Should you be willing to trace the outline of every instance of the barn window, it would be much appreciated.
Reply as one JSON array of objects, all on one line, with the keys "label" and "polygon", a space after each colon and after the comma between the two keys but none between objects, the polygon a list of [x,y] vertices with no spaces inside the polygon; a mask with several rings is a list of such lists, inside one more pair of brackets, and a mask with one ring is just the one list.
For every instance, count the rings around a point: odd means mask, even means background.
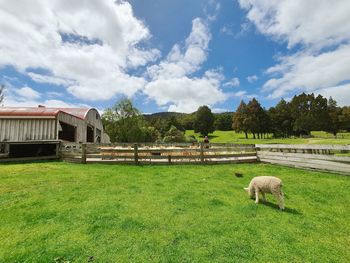
[{"label": "barn window", "polygon": [[60,121],[59,124],[59,132],[58,139],[71,142],[75,142],[76,140],[76,127]]},{"label": "barn window", "polygon": [[99,116],[97,112],[96,115],[96,119],[99,119]]}]

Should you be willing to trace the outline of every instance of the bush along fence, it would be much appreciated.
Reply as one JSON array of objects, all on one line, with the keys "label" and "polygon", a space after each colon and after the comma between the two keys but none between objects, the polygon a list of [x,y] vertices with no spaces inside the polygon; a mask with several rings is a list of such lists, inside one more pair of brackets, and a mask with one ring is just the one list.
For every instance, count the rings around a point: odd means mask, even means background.
[{"label": "bush along fence", "polygon": [[294,145],[274,144],[257,144],[256,146],[257,154],[259,161],[268,163],[277,164],[300,168],[313,169],[340,173],[350,175],[350,145]]}]

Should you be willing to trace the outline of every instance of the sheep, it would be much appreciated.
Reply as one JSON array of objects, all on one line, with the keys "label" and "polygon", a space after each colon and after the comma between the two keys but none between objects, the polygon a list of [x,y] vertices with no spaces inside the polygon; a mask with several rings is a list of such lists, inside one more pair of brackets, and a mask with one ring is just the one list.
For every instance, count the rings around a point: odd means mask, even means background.
[{"label": "sheep", "polygon": [[247,188],[243,189],[248,192],[249,196],[253,199],[255,194],[255,203],[258,204],[259,202],[259,193],[261,192],[264,201],[266,202],[265,192],[266,193],[270,193],[274,195],[278,201],[279,208],[284,211],[284,197],[281,187],[282,189],[282,183],[281,179],[278,178],[273,176],[257,176],[259,177],[254,177]]}]

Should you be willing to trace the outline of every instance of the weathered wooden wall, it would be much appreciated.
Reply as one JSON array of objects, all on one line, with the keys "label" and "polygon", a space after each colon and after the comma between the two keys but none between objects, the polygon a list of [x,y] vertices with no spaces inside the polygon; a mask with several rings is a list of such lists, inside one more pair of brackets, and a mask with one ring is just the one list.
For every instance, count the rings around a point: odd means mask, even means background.
[{"label": "weathered wooden wall", "polygon": [[257,144],[256,146],[258,159],[262,162],[284,165],[294,167],[312,169],[340,173],[350,175],[350,156],[342,156],[346,153],[350,153],[350,145],[304,145],[262,144]]},{"label": "weathered wooden wall", "polygon": [[40,140],[53,140],[57,139],[57,133],[56,120],[52,118],[40,118],[34,119],[22,118],[12,118],[4,119],[0,118],[0,141],[17,141]]},{"label": "weathered wooden wall", "polygon": [[96,129],[98,129],[102,132],[101,141],[103,143],[109,143],[110,141],[108,135],[105,134],[103,130],[103,126],[101,118],[97,110],[93,109],[90,109],[86,115],[84,120],[78,118],[74,116],[61,112],[58,115],[58,120],[68,124],[76,127],[76,142],[86,143],[87,139],[87,125],[93,126],[94,128],[94,138],[96,141]]}]

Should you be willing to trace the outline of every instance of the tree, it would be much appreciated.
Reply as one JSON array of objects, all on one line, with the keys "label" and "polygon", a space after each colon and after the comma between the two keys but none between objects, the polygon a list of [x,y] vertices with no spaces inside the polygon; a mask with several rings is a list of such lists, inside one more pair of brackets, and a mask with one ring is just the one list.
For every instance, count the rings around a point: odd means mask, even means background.
[{"label": "tree", "polygon": [[291,115],[294,121],[293,124],[293,130],[296,135],[310,135],[311,131],[316,130],[324,130],[328,127],[330,122],[328,110],[327,99],[319,95],[316,98],[313,93],[309,94],[302,93],[302,94],[293,97],[292,101],[290,102],[291,108]]},{"label": "tree", "polygon": [[256,137],[255,135],[257,134],[259,139],[260,138],[260,134],[267,128],[263,127],[263,123],[267,118],[264,110],[261,106],[259,102],[254,98],[247,104],[247,116],[246,120],[249,132],[250,131],[253,135],[254,140]]},{"label": "tree", "polygon": [[132,103],[129,99],[123,99],[112,108],[106,110],[104,114],[102,115],[102,119],[106,133],[110,136],[112,142],[144,142],[152,140],[156,137],[156,133],[148,128],[143,116],[141,114],[138,109],[135,108]]},{"label": "tree", "polygon": [[6,96],[4,96],[5,86],[3,85],[1,85],[0,90],[0,104],[4,101],[4,97]]},{"label": "tree", "polygon": [[348,131],[350,131],[350,106],[344,106],[341,111],[341,115],[339,117],[341,125],[341,129]]},{"label": "tree", "polygon": [[341,128],[341,119],[342,109],[338,107],[337,108],[337,103],[331,96],[328,101],[328,108],[329,122],[326,128],[326,131],[332,133],[335,137],[337,134],[337,133]]},{"label": "tree", "polygon": [[293,131],[293,118],[292,120],[290,105],[284,99],[280,99],[282,100],[274,107],[271,107],[268,112],[271,122],[271,132],[273,133],[274,137],[288,137],[292,135]]},{"label": "tree", "polygon": [[246,133],[245,134],[246,139],[248,139],[248,133],[249,129],[247,123],[248,114],[247,110],[247,106],[243,100],[242,99],[236,111],[233,115],[233,119],[232,126],[233,130],[238,133],[242,132]]},{"label": "tree", "polygon": [[199,107],[196,113],[194,125],[194,131],[197,132],[201,133],[202,136],[206,136],[210,133],[214,132],[215,129],[214,124],[214,116],[209,107],[205,106],[200,106],[202,107]]},{"label": "tree", "polygon": [[214,114],[215,120],[214,122],[215,130],[227,131],[232,130],[232,113],[229,112],[226,112],[222,113]]},{"label": "tree", "polygon": [[179,122],[184,129],[187,130],[193,130],[195,119],[195,113],[191,113],[189,114],[184,114],[179,118]]},{"label": "tree", "polygon": [[297,96],[294,96],[290,103],[291,109],[291,115],[293,119],[293,131],[295,135],[310,135],[310,133],[315,125],[314,122],[315,121],[311,113],[311,110],[312,104],[314,100],[314,94],[307,94],[303,93]]},{"label": "tree", "polygon": [[183,142],[185,141],[185,137],[183,132],[178,129],[174,126],[171,126],[168,132],[166,133],[164,139],[163,137],[163,142],[167,143],[172,142]]}]

